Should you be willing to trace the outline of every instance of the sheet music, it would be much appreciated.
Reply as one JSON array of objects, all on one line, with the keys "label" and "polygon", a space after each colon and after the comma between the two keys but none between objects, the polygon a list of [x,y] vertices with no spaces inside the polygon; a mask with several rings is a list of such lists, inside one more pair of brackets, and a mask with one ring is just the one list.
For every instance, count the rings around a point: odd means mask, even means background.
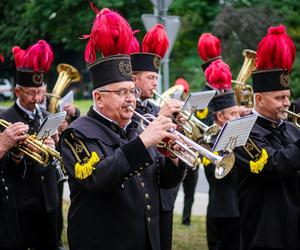
[{"label": "sheet music", "polygon": [[55,134],[59,126],[66,116],[66,111],[65,111],[54,114],[52,114],[46,117],[43,121],[37,133],[37,138],[40,139],[44,139]]},{"label": "sheet music", "polygon": [[234,149],[234,147],[242,146],[246,144],[247,141],[252,128],[257,118],[257,114],[252,114],[247,116],[236,119],[231,121],[227,121],[224,125],[219,134],[215,143],[213,147],[213,151],[219,151],[227,149]]},{"label": "sheet music", "polygon": [[73,90],[72,90],[68,92],[64,97],[60,99],[59,104],[59,110],[60,112],[64,111],[64,107],[69,104],[72,104],[74,101],[74,94]]},{"label": "sheet music", "polygon": [[187,111],[200,110],[205,108],[209,105],[208,104],[215,94],[216,92],[215,90],[211,90],[209,91],[204,91],[192,93],[190,93],[185,102],[183,106],[181,111]]}]

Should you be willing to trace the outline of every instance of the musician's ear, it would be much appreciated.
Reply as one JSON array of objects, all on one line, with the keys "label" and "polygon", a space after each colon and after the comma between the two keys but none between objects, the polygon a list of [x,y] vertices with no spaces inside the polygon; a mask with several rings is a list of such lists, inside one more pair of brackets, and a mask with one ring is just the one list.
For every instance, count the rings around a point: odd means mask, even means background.
[{"label": "musician's ear", "polygon": [[260,93],[256,93],[255,96],[255,104],[260,107],[263,107],[263,99],[264,99],[262,94]]}]

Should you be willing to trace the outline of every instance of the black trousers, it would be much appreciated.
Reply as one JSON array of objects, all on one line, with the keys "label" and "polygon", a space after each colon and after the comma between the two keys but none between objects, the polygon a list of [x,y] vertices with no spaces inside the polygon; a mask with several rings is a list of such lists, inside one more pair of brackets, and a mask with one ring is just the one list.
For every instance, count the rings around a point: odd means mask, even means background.
[{"label": "black trousers", "polygon": [[241,250],[241,239],[240,226],[240,222],[239,218],[211,218],[207,217],[206,223],[207,229],[207,238],[208,246],[209,250]]},{"label": "black trousers", "polygon": [[59,182],[58,185],[59,198],[59,202],[57,216],[57,233],[59,244],[62,244],[61,240],[63,228],[64,228],[63,222],[64,224],[63,215],[63,198],[64,182]]},{"label": "black trousers", "polygon": [[21,234],[23,246],[23,250],[30,248],[37,250],[58,250],[57,223],[57,211],[51,213],[39,212],[27,212],[19,213],[20,227]]},{"label": "black trousers", "polygon": [[186,225],[189,225],[191,222],[191,214],[192,206],[194,202],[194,198],[195,190],[197,184],[198,178],[198,168],[195,170],[188,169],[187,172],[187,174],[184,180],[183,181],[184,203],[184,205],[182,219],[182,223]]},{"label": "black trousers", "polygon": [[171,250],[172,248],[172,240],[173,222],[173,210],[171,211],[164,211],[160,210],[159,218],[160,230],[160,240],[161,250]]}]

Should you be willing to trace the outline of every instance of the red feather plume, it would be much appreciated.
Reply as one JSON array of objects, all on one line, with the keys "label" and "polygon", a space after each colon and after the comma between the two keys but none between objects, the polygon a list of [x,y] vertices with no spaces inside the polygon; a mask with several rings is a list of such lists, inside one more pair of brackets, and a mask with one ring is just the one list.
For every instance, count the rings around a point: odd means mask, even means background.
[{"label": "red feather plume", "polygon": [[210,59],[221,55],[221,41],[215,36],[210,33],[204,33],[199,37],[198,42],[198,53],[200,57],[203,61],[207,61]]},{"label": "red feather plume", "polygon": [[135,36],[136,33],[140,32],[140,30],[134,30],[133,33],[133,37],[127,52],[127,54],[136,53],[140,52],[140,46],[139,42]]},{"label": "red feather plume", "polygon": [[[105,8],[96,14],[96,15],[92,29],[91,34],[84,37],[85,38],[89,38],[89,40],[85,50],[85,60],[89,63],[93,63],[96,59],[96,52],[97,50],[102,53],[103,56],[107,56],[119,54],[126,54],[131,43],[133,35],[132,34],[132,30],[130,26],[126,20],[122,16],[115,12],[108,9],[109,8]],[[97,11],[94,6],[94,11]]]},{"label": "red feather plume", "polygon": [[280,25],[276,27],[271,27],[268,29],[268,33],[260,42],[258,46],[257,53],[257,58],[256,67],[258,70],[271,69],[287,69],[290,73],[295,58],[296,52],[295,46],[292,40],[286,32],[286,29],[284,25]]},{"label": "red feather plume", "polygon": [[207,81],[214,89],[221,90],[227,90],[231,89],[231,84],[232,76],[229,65],[225,63],[220,59],[217,60],[212,62],[209,66],[205,71],[205,76]]},{"label": "red feather plume", "polygon": [[164,26],[160,24],[157,24],[151,28],[147,33],[144,38],[142,42],[142,52],[147,52],[152,53],[158,55],[162,58],[163,58],[169,46],[169,40],[166,32]]},{"label": "red feather plume", "polygon": [[0,53],[0,60],[3,64],[4,62],[4,58]]},{"label": "red feather plume", "polygon": [[184,92],[187,93],[189,92],[189,85],[187,81],[183,78],[177,78],[175,82],[175,85],[182,85],[184,88]]},{"label": "red feather plume", "polygon": [[12,49],[13,57],[14,55],[15,64],[17,68],[21,67],[22,62],[25,52],[26,51],[22,49],[18,46],[14,46]]},{"label": "red feather plume", "polygon": [[37,43],[31,46],[26,50],[22,60],[21,67],[26,68],[30,68],[34,70],[35,72],[40,71],[48,72],[52,64],[54,57],[53,52],[49,44],[44,40],[39,40]]}]

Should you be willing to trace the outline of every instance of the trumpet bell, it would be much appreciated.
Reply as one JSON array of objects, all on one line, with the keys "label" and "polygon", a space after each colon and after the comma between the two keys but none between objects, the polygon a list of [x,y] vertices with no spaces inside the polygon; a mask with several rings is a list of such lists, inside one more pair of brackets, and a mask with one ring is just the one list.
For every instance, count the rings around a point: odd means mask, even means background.
[{"label": "trumpet bell", "polygon": [[223,178],[230,172],[234,165],[235,161],[235,155],[232,153],[226,155],[216,162],[215,165],[216,165],[214,175],[216,179],[221,179]]}]

